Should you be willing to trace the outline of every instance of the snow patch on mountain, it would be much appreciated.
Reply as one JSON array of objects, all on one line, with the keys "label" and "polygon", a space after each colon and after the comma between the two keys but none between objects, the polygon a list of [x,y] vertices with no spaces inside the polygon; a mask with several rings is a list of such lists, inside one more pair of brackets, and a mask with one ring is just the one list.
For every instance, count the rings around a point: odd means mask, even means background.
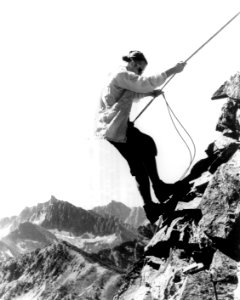
[{"label": "snow patch on mountain", "polygon": [[93,253],[91,252],[96,252],[105,248],[113,247],[119,244],[120,240],[120,238],[115,233],[110,235],[100,236],[96,236],[90,233],[86,233],[80,236],[74,236],[71,232],[56,230],[58,229],[48,230],[60,240],[63,240],[68,242],[79,248],[83,249],[88,252]]},{"label": "snow patch on mountain", "polygon": [[37,225],[41,225],[44,221],[46,217],[46,212],[42,212],[42,213],[36,216],[33,216],[30,220],[30,222],[35,224]]},{"label": "snow patch on mountain", "polygon": [[10,224],[6,226],[1,228],[0,226],[0,239],[1,239],[6,236],[11,232],[11,224]]}]

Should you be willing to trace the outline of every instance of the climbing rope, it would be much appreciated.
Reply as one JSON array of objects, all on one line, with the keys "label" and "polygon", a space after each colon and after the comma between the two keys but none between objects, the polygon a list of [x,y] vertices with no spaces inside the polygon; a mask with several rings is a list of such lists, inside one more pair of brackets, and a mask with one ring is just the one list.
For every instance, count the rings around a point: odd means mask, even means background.
[{"label": "climbing rope", "polygon": [[[194,56],[206,45],[217,35],[228,25],[240,14],[240,11],[233,17],[224,25],[214,34],[204,43],[195,51],[184,61],[186,63]],[[150,105],[155,99],[157,97],[153,97],[153,98],[143,109],[137,116],[134,120],[133,122],[135,122],[143,113]],[[163,90],[166,85],[171,81],[176,74],[175,72],[169,79],[168,79],[162,87],[161,90]]]},{"label": "climbing rope", "polygon": [[[185,171],[180,178],[181,181],[186,175],[190,169],[195,158],[196,154],[196,147],[194,142],[192,138],[188,132],[184,127],[180,121],[176,116],[166,99],[166,98],[163,92],[162,95],[164,99],[168,109],[169,115],[176,130],[182,140],[186,146],[188,150],[190,157],[190,162],[188,166]],[[217,35],[228,25],[240,14],[240,12],[239,12],[234,16],[225,24],[214,34],[204,43],[195,51],[184,61],[186,63],[194,56],[207,44]],[[186,141],[181,134],[177,127],[173,118],[174,117],[175,119],[185,132],[187,134],[191,141],[193,146],[193,155]],[[156,98],[157,97],[153,97],[152,99],[142,110],[136,117],[133,121],[134,124],[136,121],[150,105]],[[175,72],[169,79],[168,79],[162,87],[161,90],[163,90],[166,85],[171,81],[176,74]]]},{"label": "climbing rope", "polygon": [[[180,178],[181,181],[186,175],[190,169],[195,158],[196,154],[196,146],[191,136],[187,130],[185,128],[182,123],[173,111],[166,99],[164,92],[162,95],[164,99],[168,109],[169,115],[173,124],[175,129],[182,140],[186,146],[189,152],[190,157],[190,161],[189,165],[185,171]],[[190,139],[192,143],[193,149],[193,155],[190,148],[183,136],[182,136],[175,123],[174,118],[182,128],[186,134],[187,134]]]}]

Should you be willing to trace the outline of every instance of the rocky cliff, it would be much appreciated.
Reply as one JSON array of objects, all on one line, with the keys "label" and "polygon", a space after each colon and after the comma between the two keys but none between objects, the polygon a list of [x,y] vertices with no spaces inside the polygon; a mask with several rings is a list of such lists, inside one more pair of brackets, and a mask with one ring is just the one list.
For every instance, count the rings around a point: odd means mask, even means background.
[{"label": "rocky cliff", "polygon": [[130,300],[135,299],[144,300],[213,300],[240,299],[239,275],[240,271],[240,147],[239,139],[240,135],[240,99],[239,94],[240,87],[239,72],[221,86],[213,96],[213,100],[226,98],[216,129],[220,133],[219,137],[206,148],[206,157],[197,162],[192,168],[190,174],[183,180],[190,186],[185,192],[177,191],[168,199],[170,209],[161,216],[154,226],[152,239],[145,248],[144,259],[138,262],[125,277],[125,282],[120,288],[113,300]]}]

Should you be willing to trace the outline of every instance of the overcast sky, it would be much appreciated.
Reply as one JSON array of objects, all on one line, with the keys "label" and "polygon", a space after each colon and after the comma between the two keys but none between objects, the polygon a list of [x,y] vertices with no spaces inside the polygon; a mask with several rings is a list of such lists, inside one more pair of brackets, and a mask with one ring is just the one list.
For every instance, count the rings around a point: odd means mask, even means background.
[{"label": "overcast sky", "polygon": [[[0,1],[0,143],[0,199],[1,203],[0,218],[17,214],[26,206],[33,206],[40,202],[47,202],[52,195],[81,207],[88,209],[97,205],[105,205],[112,200],[121,201],[130,206],[142,205],[132,177],[129,174],[127,165],[115,150],[103,141],[97,141],[94,137],[94,119],[98,106],[99,96],[104,79],[111,70],[121,64],[121,57],[131,50],[140,50],[145,54],[149,62],[146,74],[164,71],[178,62],[186,59],[212,35],[240,10],[239,1],[144,0],[58,1],[53,0],[29,1]],[[212,101],[211,96],[223,82],[240,70],[240,45],[239,40],[240,16],[190,60],[183,73],[177,75],[165,89],[166,97],[172,108],[192,137],[196,144],[197,154],[196,160],[204,156],[204,151],[216,136],[215,128],[224,100]],[[153,136],[158,146],[158,166],[162,180],[173,182],[179,179],[189,163],[189,153],[173,127],[163,99],[159,96],[136,123],[137,126]],[[133,109],[132,119],[139,112],[149,99],[145,99]]]}]

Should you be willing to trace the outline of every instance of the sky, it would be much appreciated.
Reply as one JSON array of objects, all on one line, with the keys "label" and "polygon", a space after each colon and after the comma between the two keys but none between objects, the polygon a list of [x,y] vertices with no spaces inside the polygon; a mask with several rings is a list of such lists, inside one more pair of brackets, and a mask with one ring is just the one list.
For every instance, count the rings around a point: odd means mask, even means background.
[{"label": "sky", "polygon": [[[1,183],[0,194],[1,207],[0,218],[17,214],[25,207],[48,201],[52,196],[88,210],[95,206],[108,204],[111,200],[120,201],[129,206],[140,206],[142,202],[135,185],[134,178],[130,176],[127,164],[113,148],[105,141],[99,141],[94,136],[94,127],[101,89],[108,74],[122,63],[121,58],[131,50],[140,50],[145,54],[149,63],[145,75],[159,73],[186,59],[240,10],[239,1],[195,0],[170,0],[166,1],[158,0],[103,0],[73,1],[53,0],[29,1],[1,0],[0,5],[0,116],[0,179]],[[197,151],[195,162],[205,155],[204,149],[219,135],[214,131],[224,100],[212,101],[211,97],[223,82],[240,70],[239,47],[240,16],[239,16],[189,61],[184,71],[176,76],[164,89],[167,101],[194,141]],[[153,137],[158,147],[158,162],[159,174],[165,182],[174,182],[180,179],[189,164],[189,152],[174,128],[162,97],[158,97],[137,121],[135,125]],[[146,98],[134,106],[131,115],[133,120],[150,99]],[[192,150],[189,138],[185,136]]]}]

